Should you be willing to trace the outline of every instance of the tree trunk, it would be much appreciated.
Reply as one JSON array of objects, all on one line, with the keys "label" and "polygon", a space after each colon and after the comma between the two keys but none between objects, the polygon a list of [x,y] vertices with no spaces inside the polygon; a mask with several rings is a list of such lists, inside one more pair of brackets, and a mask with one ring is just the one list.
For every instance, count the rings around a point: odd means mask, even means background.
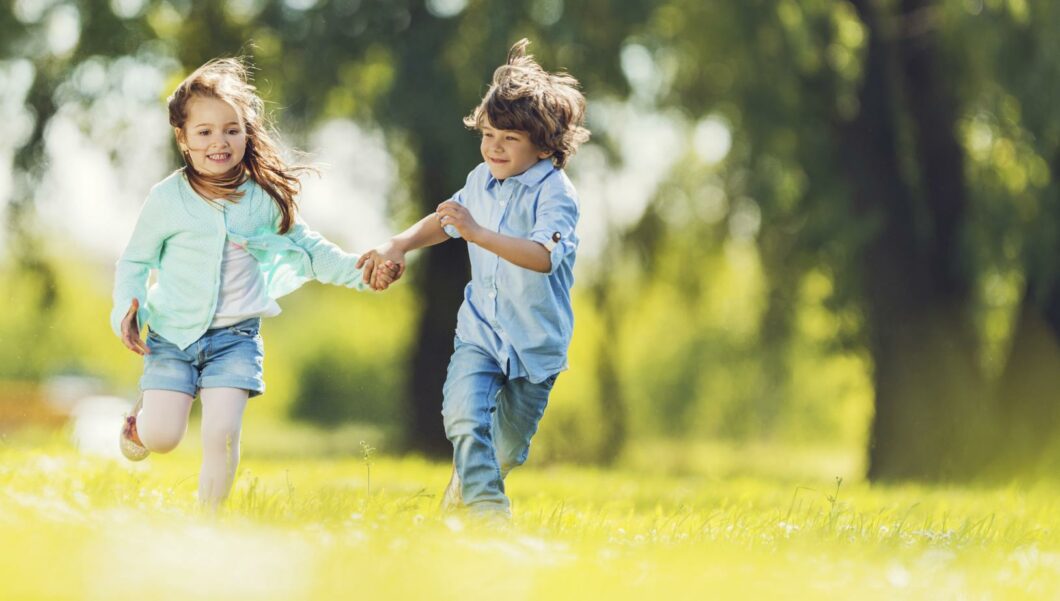
[{"label": "tree trunk", "polygon": [[616,367],[618,362],[615,354],[618,347],[616,338],[619,326],[613,299],[609,300],[608,295],[613,293],[614,285],[605,269],[592,286],[591,291],[597,311],[601,314],[603,325],[603,332],[597,344],[596,361],[596,369],[603,435],[600,446],[596,453],[598,462],[604,465],[614,464],[620,456],[626,442],[628,433],[626,405]]},{"label": "tree trunk", "polygon": [[[406,447],[433,457],[445,457],[453,451],[445,435],[441,416],[442,390],[447,373],[448,359],[452,352],[457,313],[463,298],[462,291],[470,276],[466,244],[463,240],[451,240],[425,250],[425,255],[417,269],[415,283],[422,307],[413,344],[407,394],[409,413]],[[420,166],[424,198],[443,200],[453,193],[455,189],[446,190],[444,174],[439,173],[436,166],[424,161]],[[419,156],[430,156],[431,149],[420,150]]]},{"label": "tree trunk", "polygon": [[998,383],[997,399],[1004,428],[1005,444],[998,447],[995,469],[1000,476],[1019,474],[1032,474],[1055,469],[1060,463],[1060,446],[1056,442],[1060,433],[1060,285],[1040,286],[1033,281],[1028,286],[1014,325],[1010,352],[1003,372]]},{"label": "tree trunk", "polygon": [[[918,33],[926,39],[899,38],[901,65],[894,65],[892,45],[869,0],[851,0],[869,31],[868,50],[858,116],[841,128],[840,143],[853,194],[855,211],[879,226],[861,253],[862,281],[870,348],[874,365],[875,408],[869,453],[869,478],[874,480],[899,479],[935,480],[967,477],[978,468],[977,442],[984,395],[968,311],[971,286],[957,264],[959,231],[963,222],[965,200],[960,150],[953,137],[955,113],[935,66],[929,31]],[[908,93],[912,131],[926,199],[919,207],[900,167],[896,95],[891,78],[904,82]],[[919,2],[904,2],[903,24],[923,9]]]}]

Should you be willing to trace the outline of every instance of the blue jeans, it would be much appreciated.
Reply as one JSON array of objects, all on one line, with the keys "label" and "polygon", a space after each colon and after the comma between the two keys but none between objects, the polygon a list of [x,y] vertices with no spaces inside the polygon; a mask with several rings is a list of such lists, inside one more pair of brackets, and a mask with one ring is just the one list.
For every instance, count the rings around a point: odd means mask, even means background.
[{"label": "blue jeans", "polygon": [[493,511],[510,513],[510,502],[505,494],[504,478],[510,470],[524,463],[528,457],[530,442],[537,429],[556,379],[555,375],[540,383],[532,383],[526,378],[509,379],[495,360],[478,346],[457,339],[443,390],[444,397],[442,411],[446,434],[454,449],[454,465],[461,482],[463,502],[474,512]]},{"label": "blue jeans", "polygon": [[260,334],[260,318],[251,318],[230,326],[207,330],[199,339],[183,350],[151,330],[145,341],[151,353],[144,356],[144,371],[140,381],[140,390],[160,389],[177,391],[194,397],[201,388],[229,387],[249,390],[250,398],[264,393],[263,369],[264,346]]}]

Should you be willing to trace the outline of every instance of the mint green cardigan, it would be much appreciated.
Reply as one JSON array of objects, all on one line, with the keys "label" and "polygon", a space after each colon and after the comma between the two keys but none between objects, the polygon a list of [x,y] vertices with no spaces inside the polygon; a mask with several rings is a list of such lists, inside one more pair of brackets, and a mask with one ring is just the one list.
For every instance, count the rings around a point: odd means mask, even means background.
[{"label": "mint green cardigan", "polygon": [[[242,246],[259,262],[270,298],[278,298],[291,292],[310,279],[362,290],[369,289],[355,265],[359,255],[346,253],[311,229],[299,218],[285,235],[278,234],[280,212],[274,200],[253,179],[242,185],[243,197],[235,202],[209,203],[194,191],[181,169],[154,185],[145,201],[131,238],[116,266],[111,326],[116,335],[121,335],[121,322],[134,298],[139,300],[138,322],[142,330],[145,325],[183,350],[203,335],[212,321],[219,295],[221,263],[226,238]],[[157,269],[157,282],[147,289],[148,276],[152,269]]]}]

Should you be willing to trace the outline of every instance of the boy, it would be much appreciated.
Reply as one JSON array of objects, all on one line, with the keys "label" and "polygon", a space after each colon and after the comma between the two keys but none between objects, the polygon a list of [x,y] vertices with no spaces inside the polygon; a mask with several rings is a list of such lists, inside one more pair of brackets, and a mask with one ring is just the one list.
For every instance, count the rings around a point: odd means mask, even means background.
[{"label": "boy", "polygon": [[562,169],[590,132],[582,126],[586,102],[571,75],[546,73],[525,51],[529,42],[523,38],[512,47],[506,64],[496,70],[489,91],[463,123],[481,133],[482,163],[469,174],[465,186],[433,213],[380,247],[363,255],[357,265],[376,289],[388,286],[377,267],[391,260],[403,271],[406,252],[462,236],[468,243],[472,274],[459,311],[454,347],[443,391],[443,415],[446,434],[454,448],[454,472],[443,500],[443,506],[466,505],[472,513],[510,517],[510,503],[504,491],[504,476],[527,459],[531,437],[536,431],[558,373],[567,368],[566,356],[573,328],[570,289],[578,239],[575,234],[578,206],[573,186]]}]

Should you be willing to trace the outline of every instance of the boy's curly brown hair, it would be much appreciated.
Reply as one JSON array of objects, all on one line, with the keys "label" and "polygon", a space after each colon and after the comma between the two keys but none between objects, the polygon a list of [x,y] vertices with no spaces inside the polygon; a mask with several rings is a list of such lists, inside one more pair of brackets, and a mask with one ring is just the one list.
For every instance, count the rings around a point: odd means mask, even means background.
[{"label": "boy's curly brown hair", "polygon": [[463,121],[468,128],[479,129],[488,124],[497,129],[526,131],[535,145],[543,150],[552,152],[551,158],[556,168],[563,168],[580,145],[589,139],[591,133],[583,125],[585,116],[586,100],[578,88],[579,82],[566,72],[548,73],[526,51],[530,41],[524,38],[514,44],[509,52],[506,64],[496,69],[489,89],[480,103]]}]

